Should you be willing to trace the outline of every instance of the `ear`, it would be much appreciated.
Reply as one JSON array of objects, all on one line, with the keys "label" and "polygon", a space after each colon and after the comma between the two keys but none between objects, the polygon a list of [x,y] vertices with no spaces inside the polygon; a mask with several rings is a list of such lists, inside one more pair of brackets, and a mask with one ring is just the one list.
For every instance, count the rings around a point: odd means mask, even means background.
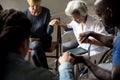
[{"label": "ear", "polygon": [[21,47],[26,48],[28,45],[28,40],[26,39],[21,43]]},{"label": "ear", "polygon": [[107,10],[109,14],[110,17],[112,17],[112,9],[111,8],[107,8]]},{"label": "ear", "polygon": [[20,46],[18,50],[20,53],[24,53],[28,48],[28,39],[27,39],[23,40],[23,41]]}]

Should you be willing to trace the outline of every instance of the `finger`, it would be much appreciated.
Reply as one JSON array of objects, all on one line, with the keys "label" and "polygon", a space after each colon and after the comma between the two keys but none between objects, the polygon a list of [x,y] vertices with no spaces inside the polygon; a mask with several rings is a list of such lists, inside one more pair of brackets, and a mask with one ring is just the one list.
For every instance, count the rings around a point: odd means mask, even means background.
[{"label": "finger", "polygon": [[61,62],[61,55],[58,60],[59,62],[60,64]]},{"label": "finger", "polygon": [[84,43],[87,39],[87,37],[83,37],[80,41],[82,43]]},{"label": "finger", "polygon": [[75,64],[79,63],[76,56],[72,54],[69,55],[74,58],[74,60],[73,64]]}]

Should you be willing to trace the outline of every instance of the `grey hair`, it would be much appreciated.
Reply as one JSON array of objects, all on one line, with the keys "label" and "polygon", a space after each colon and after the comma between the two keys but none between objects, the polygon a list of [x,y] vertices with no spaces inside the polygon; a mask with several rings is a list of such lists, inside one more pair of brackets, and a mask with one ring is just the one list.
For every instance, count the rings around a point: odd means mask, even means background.
[{"label": "grey hair", "polygon": [[66,9],[65,10],[65,14],[68,16],[72,16],[70,15],[76,11],[80,13],[82,17],[83,16],[86,16],[88,14],[88,10],[86,2],[85,2],[81,0],[74,0],[70,1],[67,5]]}]

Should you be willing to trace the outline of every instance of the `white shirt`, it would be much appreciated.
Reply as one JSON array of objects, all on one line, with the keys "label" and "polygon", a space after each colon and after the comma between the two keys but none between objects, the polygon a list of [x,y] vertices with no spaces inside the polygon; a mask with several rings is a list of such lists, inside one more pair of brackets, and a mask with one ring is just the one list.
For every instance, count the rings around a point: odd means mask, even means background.
[{"label": "white shirt", "polygon": [[[94,18],[90,16],[88,16],[86,22],[86,23],[83,28],[82,30],[82,26],[81,23],[77,23],[77,22],[73,20],[68,24],[67,25],[68,28],[73,28],[73,31],[78,42],[80,47],[84,48],[88,50],[88,47],[91,45],[88,43],[83,43],[81,44],[78,40],[79,34],[84,32],[91,31],[92,31],[106,35],[108,35],[108,34],[105,30],[105,28],[103,24],[101,22]],[[103,52],[101,53],[105,53],[109,48],[101,46],[93,45],[92,43],[90,50],[90,56]],[[92,38],[91,36],[90,38]]]}]

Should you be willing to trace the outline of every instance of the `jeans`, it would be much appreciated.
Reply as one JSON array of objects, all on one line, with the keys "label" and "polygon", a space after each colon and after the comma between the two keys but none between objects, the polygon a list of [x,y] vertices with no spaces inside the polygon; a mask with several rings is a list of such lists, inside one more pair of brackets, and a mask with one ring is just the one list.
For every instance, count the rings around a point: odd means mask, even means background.
[{"label": "jeans", "polygon": [[39,41],[33,41],[31,42],[29,47],[32,48],[32,53],[31,51],[33,61],[34,63],[37,67],[41,67],[41,66],[48,69],[48,65],[45,53],[45,50],[43,46],[45,44],[42,44],[42,42],[38,40]]}]

